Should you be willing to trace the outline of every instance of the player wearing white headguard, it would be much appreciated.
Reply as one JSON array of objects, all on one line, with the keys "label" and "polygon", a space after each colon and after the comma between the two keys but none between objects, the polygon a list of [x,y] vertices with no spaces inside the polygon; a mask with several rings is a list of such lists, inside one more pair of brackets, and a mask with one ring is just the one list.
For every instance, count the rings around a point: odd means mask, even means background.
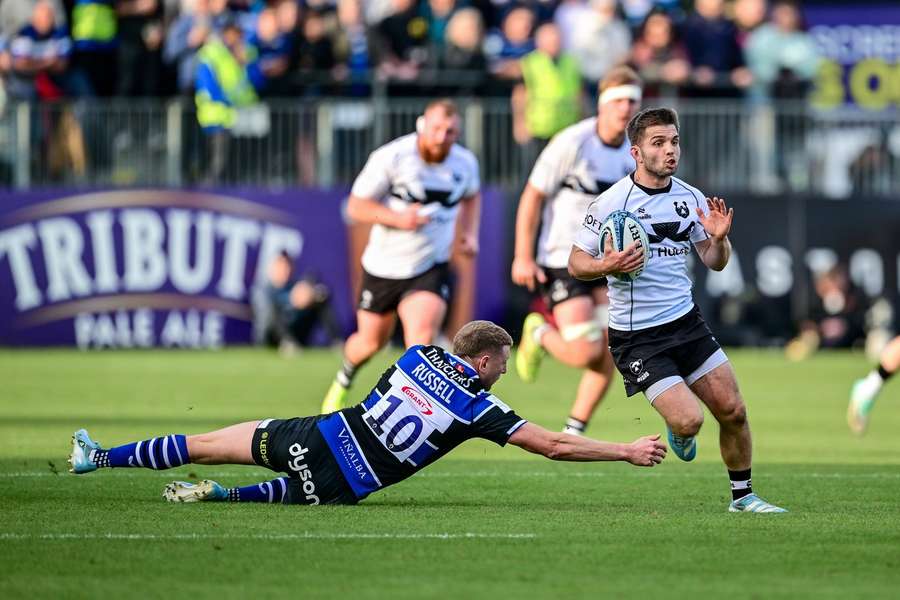
[{"label": "player wearing white headguard", "polygon": [[446,313],[450,292],[448,265],[459,221],[459,252],[471,255],[477,254],[480,211],[480,182],[478,160],[471,152],[456,144],[460,129],[460,118],[455,104],[447,98],[430,102],[416,124],[416,132],[396,139],[374,151],[354,183],[348,204],[348,216],[356,222],[373,224],[369,240],[362,256],[363,276],[357,314],[357,331],[345,342],[343,364],[323,401],[322,412],[329,413],[343,408],[344,399],[358,369],[387,343],[398,315],[401,321],[407,347],[432,344]]},{"label": "player wearing white headguard", "polygon": [[573,239],[580,228],[587,207],[594,198],[635,168],[626,134],[627,124],[640,107],[642,93],[640,77],[629,67],[617,67],[609,72],[599,84],[598,116],[581,121],[556,135],[538,158],[521,197],[517,213],[515,255],[512,267],[512,281],[533,291],[539,288],[556,325],[548,324],[540,313],[532,313],[526,318],[516,360],[517,371],[524,381],[534,381],[544,351],[567,365],[584,370],[564,432],[581,434],[607,391],[613,372],[613,362],[606,344],[606,280],[581,282],[568,274],[567,265]]},{"label": "player wearing white headguard", "polygon": [[696,438],[704,419],[701,403],[706,405],[719,424],[720,451],[731,481],[732,500],[728,510],[732,512],[782,513],[787,511],[754,495],[751,485],[752,439],[745,406],[731,364],[704,321],[692,297],[692,283],[688,269],[688,256],[694,247],[702,263],[711,270],[722,271],[731,257],[731,244],[728,237],[734,214],[719,197],[706,198],[696,189],[674,176],[681,155],[678,119],[675,111],[667,108],[641,110],[629,123],[627,131],[636,165],[634,173],[617,182],[590,204],[570,252],[569,271],[578,279],[589,280],[630,272],[643,263],[644,250],[635,242],[618,252],[608,243],[601,253],[598,236],[605,219],[615,210],[631,211],[648,232],[650,259],[638,278],[610,278],[609,346],[629,397],[641,391],[667,424],[669,445],[680,459],[691,462],[697,454]]}]

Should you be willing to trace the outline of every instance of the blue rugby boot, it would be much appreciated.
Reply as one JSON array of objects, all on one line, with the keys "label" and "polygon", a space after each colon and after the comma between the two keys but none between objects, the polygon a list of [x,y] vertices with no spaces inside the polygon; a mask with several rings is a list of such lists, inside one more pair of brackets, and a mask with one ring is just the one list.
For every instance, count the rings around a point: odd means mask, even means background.
[{"label": "blue rugby boot", "polygon": [[228,490],[216,482],[211,480],[204,480],[196,484],[180,481],[174,481],[166,485],[163,494],[163,498],[169,502],[180,503],[189,503],[205,501],[224,501],[228,499]]},{"label": "blue rugby boot", "polygon": [[68,461],[70,465],[70,473],[83,474],[97,470],[98,466],[94,459],[95,452],[101,449],[100,444],[92,440],[85,429],[79,429],[72,435],[72,450]]},{"label": "blue rugby boot", "polygon": [[669,446],[680,459],[687,462],[691,461],[696,457],[697,445],[695,437],[684,437],[675,435],[667,425],[667,435]]},{"label": "blue rugby boot", "polygon": [[762,499],[755,494],[752,493],[731,502],[727,511],[734,513],[739,512],[764,513],[787,513],[787,510],[772,504]]}]

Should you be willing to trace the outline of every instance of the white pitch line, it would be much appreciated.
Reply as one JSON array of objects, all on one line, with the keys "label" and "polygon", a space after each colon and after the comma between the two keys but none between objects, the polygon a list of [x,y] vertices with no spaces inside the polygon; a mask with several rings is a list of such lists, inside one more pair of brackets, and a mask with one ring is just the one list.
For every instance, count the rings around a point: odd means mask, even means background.
[{"label": "white pitch line", "polygon": [[[463,473],[451,472],[425,472],[416,474],[415,479],[430,478],[440,479],[447,478],[485,478],[508,477],[531,478],[598,478],[609,477],[616,478],[639,477],[662,478],[719,478],[724,476],[718,473],[676,472],[661,472],[657,470],[642,469],[634,472],[612,473],[599,471],[589,472],[561,472],[525,471],[521,472],[477,471]],[[858,473],[823,473],[807,472],[790,474],[790,478],[857,479],[900,479],[900,471],[894,472]],[[48,471],[36,472],[0,472],[0,478],[22,478],[64,476],[70,475],[66,470],[55,473]],[[235,472],[203,473],[204,478],[247,478],[247,473]],[[163,479],[178,479],[178,474],[162,472],[146,472],[135,471],[142,476],[153,476]]]},{"label": "white pitch line", "polygon": [[512,540],[533,539],[539,536],[532,533],[449,533],[400,534],[384,533],[323,533],[309,532],[285,534],[223,534],[219,535],[203,534],[130,534],[114,533],[92,534],[62,533],[25,534],[5,532],[0,534],[0,540],[129,540],[148,541],[159,540],[163,541],[176,540],[180,541],[203,540],[252,540],[275,541],[310,540],[388,540],[392,539],[405,540],[446,540],[469,539],[507,539]]}]

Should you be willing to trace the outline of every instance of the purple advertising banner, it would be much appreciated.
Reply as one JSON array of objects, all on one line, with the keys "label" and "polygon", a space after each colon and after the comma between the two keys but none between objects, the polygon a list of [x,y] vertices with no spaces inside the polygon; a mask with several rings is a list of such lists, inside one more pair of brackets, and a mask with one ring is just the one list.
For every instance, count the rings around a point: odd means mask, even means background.
[{"label": "purple advertising banner", "polygon": [[[345,225],[340,214],[345,191],[304,189],[279,192],[255,190],[188,191],[131,189],[87,192],[45,191],[0,193],[0,345],[19,346],[73,345],[84,349],[150,347],[213,348],[228,344],[246,344],[252,341],[252,313],[250,300],[254,287],[265,283],[267,265],[282,251],[293,257],[299,274],[312,273],[331,290],[332,306],[344,335],[355,325]],[[505,274],[502,195],[485,193],[478,282],[495,282]],[[488,285],[477,295],[476,313],[483,318],[495,318],[503,312],[505,286]]]},{"label": "purple advertising banner", "polygon": [[813,96],[816,105],[822,108],[833,108],[845,105],[853,105],[866,110],[880,111],[900,107],[900,3],[893,1],[849,2],[843,3],[803,3],[802,10],[804,20],[823,60],[815,84]]}]

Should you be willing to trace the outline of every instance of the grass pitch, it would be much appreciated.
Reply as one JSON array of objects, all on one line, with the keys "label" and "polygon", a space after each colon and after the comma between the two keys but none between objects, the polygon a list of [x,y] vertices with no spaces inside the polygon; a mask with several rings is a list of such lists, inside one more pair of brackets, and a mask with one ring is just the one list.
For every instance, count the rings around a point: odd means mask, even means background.
[{"label": "grass pitch", "polygon": [[[843,419],[850,382],[869,368],[862,356],[843,353],[824,354],[795,365],[775,353],[730,352],[748,403],[755,444],[754,487],[761,495],[792,510],[788,515],[727,514],[728,480],[718,455],[716,425],[708,415],[695,462],[682,464],[673,454],[658,468],[642,469],[623,464],[554,463],[512,447],[501,449],[487,442],[469,442],[412,479],[374,495],[357,507],[304,507],[253,505],[168,505],[159,495],[170,479],[213,478],[226,485],[247,484],[273,475],[258,468],[189,466],[163,472],[126,468],[79,476],[67,474],[65,460],[72,431],[82,425],[107,446],[166,433],[196,433],[244,420],[314,414],[340,359],[334,352],[308,352],[289,360],[261,350],[230,350],[216,353],[138,352],[88,354],[68,351],[0,352],[0,595],[4,597],[295,597],[402,598],[447,597],[522,598],[687,596],[704,598],[895,597],[900,586],[900,440],[900,383],[892,381],[883,392],[867,437],[854,439]],[[524,417],[554,429],[562,426],[578,375],[548,359],[537,383],[526,387],[511,372],[495,391]],[[596,437],[623,441],[664,430],[662,422],[641,397],[626,399],[618,378],[588,433]],[[362,371],[355,391],[359,398],[395,354],[387,353]]]}]

